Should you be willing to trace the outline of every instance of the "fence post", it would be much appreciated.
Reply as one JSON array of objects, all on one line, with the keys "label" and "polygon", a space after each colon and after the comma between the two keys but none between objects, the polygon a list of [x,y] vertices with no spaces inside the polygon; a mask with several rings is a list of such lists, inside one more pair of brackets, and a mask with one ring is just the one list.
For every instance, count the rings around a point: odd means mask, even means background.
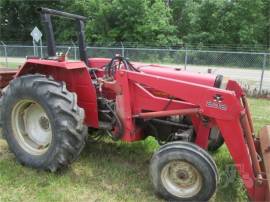
[{"label": "fence post", "polygon": [[43,43],[41,38],[40,40],[40,50],[41,58],[43,58]]},{"label": "fence post", "polygon": [[8,58],[7,49],[7,45],[2,41],[0,42],[3,44],[5,55],[5,59],[6,67],[8,67]]},{"label": "fence post", "polygon": [[262,91],[262,87],[264,75],[264,73],[266,66],[266,62],[267,56],[265,52],[264,56],[262,70],[261,75],[260,86],[259,91],[259,95],[261,95]]},{"label": "fence post", "polygon": [[186,70],[187,69],[188,57],[188,51],[186,47],[185,49],[185,64],[184,69]]},{"label": "fence post", "polygon": [[34,56],[36,56],[36,47],[34,39],[32,40],[33,48]]},{"label": "fence post", "polygon": [[120,42],[121,44],[121,48],[122,52],[121,56],[122,54],[122,57],[125,57],[125,51],[124,46],[122,42]]}]

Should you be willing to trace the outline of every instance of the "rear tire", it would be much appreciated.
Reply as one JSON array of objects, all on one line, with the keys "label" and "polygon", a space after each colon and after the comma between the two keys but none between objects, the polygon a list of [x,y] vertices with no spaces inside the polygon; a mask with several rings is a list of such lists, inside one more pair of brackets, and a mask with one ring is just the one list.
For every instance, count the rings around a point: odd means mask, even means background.
[{"label": "rear tire", "polygon": [[211,128],[209,137],[208,146],[208,150],[211,151],[216,151],[224,144],[224,140],[222,135],[220,131],[217,127],[213,127],[215,128]]},{"label": "rear tire", "polygon": [[208,201],[214,193],[216,189],[218,179],[216,166],[210,155],[205,151],[196,145],[191,143],[183,142],[172,142],[161,147],[152,157],[150,167],[150,172],[155,191],[157,194],[170,201]]},{"label": "rear tire", "polygon": [[3,134],[8,143],[10,149],[15,155],[18,161],[25,165],[38,169],[54,171],[67,166],[78,157],[84,147],[87,130],[83,123],[84,119],[84,110],[77,106],[77,95],[68,91],[64,82],[60,83],[43,75],[36,74],[34,75],[27,75],[19,77],[11,81],[4,93],[2,103],[2,107],[1,118],[3,126]]}]

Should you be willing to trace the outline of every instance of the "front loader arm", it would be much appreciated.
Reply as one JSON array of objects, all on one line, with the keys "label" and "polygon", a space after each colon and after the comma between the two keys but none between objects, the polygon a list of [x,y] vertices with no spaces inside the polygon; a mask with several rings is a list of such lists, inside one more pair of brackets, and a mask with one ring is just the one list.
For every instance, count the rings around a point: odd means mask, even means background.
[{"label": "front loader arm", "polygon": [[135,82],[144,85],[148,86],[166,93],[174,97],[185,101],[191,103],[200,107],[202,113],[207,116],[214,118],[219,118],[229,120],[235,117],[240,117],[240,114],[243,109],[239,100],[234,92],[203,85],[173,79],[141,73],[133,72],[126,72],[124,71],[120,74],[122,78],[126,74],[129,81]]},{"label": "front loader arm", "polygon": [[[124,138],[133,134],[136,128],[134,125],[134,117],[142,117],[148,113],[133,111],[134,100],[139,100],[144,98],[136,95],[141,95],[140,88],[133,87],[137,85],[142,87],[146,86],[165,93],[173,97],[177,100],[188,103],[192,103],[188,109],[182,109],[178,111],[179,115],[185,113],[189,110],[190,114],[209,119],[217,125],[221,131],[229,151],[236,165],[236,167],[243,181],[252,200],[266,200],[266,194],[264,193],[267,189],[267,184],[264,179],[262,171],[264,166],[261,166],[257,157],[259,152],[257,152],[253,137],[252,124],[249,119],[249,110],[245,106],[244,99],[244,94],[238,84],[233,81],[229,81],[227,85],[227,90],[220,89],[208,86],[152,75],[144,73],[119,70],[116,74],[115,78],[121,87],[122,91],[116,97],[118,105],[118,112],[126,125]],[[159,111],[152,112],[153,117],[161,113],[165,116],[169,116],[172,111],[167,109]],[[209,138],[206,135],[204,142]],[[155,105],[154,99],[152,104]]]}]

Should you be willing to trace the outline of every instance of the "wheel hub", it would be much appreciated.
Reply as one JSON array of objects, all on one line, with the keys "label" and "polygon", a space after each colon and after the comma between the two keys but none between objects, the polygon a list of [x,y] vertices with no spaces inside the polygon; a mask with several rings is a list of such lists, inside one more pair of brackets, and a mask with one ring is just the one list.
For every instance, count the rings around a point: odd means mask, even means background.
[{"label": "wheel hub", "polygon": [[50,127],[49,119],[47,117],[43,116],[41,116],[39,120],[39,123],[42,129],[43,128],[44,130],[48,130]]},{"label": "wheel hub", "polygon": [[202,178],[201,176],[195,167],[189,163],[185,161],[184,161],[177,160],[169,162],[167,165],[166,164],[162,170],[161,175],[161,179],[163,183],[165,188],[172,194],[178,197],[187,198],[187,197],[191,197],[197,194],[200,190],[202,186]]},{"label": "wheel hub", "polygon": [[12,122],[14,134],[18,141],[21,147],[28,152],[34,155],[38,155],[42,154],[46,152],[51,142],[52,138],[52,132],[49,119],[44,109],[37,103],[33,101],[29,100],[23,100],[18,102],[13,109],[12,114]]},{"label": "wheel hub", "polygon": [[178,170],[177,177],[181,180],[187,180],[189,176],[188,176],[187,172],[179,171]]}]

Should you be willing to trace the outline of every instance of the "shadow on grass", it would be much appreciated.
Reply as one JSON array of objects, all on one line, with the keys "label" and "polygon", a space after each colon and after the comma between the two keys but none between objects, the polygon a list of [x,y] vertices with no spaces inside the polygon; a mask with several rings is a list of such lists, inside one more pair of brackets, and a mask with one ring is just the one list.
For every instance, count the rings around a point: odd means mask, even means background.
[{"label": "shadow on grass", "polygon": [[[157,143],[150,138],[146,140],[134,143],[113,142],[109,140],[105,140],[97,143],[88,143],[78,160],[72,164],[69,168],[57,173],[52,173],[37,171],[33,169],[24,167],[17,163],[13,155],[7,155],[4,159],[0,160],[0,191],[4,193],[0,197],[0,201],[12,200],[13,201],[19,201],[26,197],[30,202],[32,198],[38,201],[72,201],[76,200],[91,201],[163,201],[155,195],[153,189],[149,176],[149,161],[153,153],[158,147]],[[211,201],[247,201],[246,194],[241,181],[236,172],[230,156],[224,146],[217,152],[212,154],[219,168],[220,182],[217,192]]]},{"label": "shadow on grass", "polygon": [[[120,177],[128,178],[133,176],[142,180],[141,182],[144,186],[148,192],[153,193],[152,187],[150,183],[148,172],[149,162],[154,151],[158,146],[153,139],[148,139],[148,140],[130,144],[128,143],[100,142],[96,144],[88,145],[83,153],[82,158],[87,158],[91,161],[99,161],[102,159],[109,163],[113,162],[115,166],[118,167],[115,164],[119,164],[121,167],[115,174],[122,169]],[[230,155],[225,146],[216,152],[211,154],[215,160],[218,167],[219,173],[219,182],[216,194],[210,201],[246,201],[247,199],[246,192],[241,180],[236,170],[233,162]],[[127,176],[129,172],[131,173],[136,172],[138,176],[131,175],[131,176]],[[106,164],[103,168],[107,168]],[[129,168],[129,171],[125,170]]]},{"label": "shadow on grass", "polygon": [[66,171],[72,181],[76,183],[88,185],[93,188],[105,191],[112,196],[116,197],[117,200],[124,201],[135,201],[139,199],[143,201],[161,201],[154,194],[153,188],[149,176],[149,160],[150,160],[154,150],[158,147],[157,143],[152,139],[147,139],[147,140],[134,143],[113,142],[106,139],[105,140],[97,143],[88,143],[81,155],[80,160],[73,165],[72,170]]}]

